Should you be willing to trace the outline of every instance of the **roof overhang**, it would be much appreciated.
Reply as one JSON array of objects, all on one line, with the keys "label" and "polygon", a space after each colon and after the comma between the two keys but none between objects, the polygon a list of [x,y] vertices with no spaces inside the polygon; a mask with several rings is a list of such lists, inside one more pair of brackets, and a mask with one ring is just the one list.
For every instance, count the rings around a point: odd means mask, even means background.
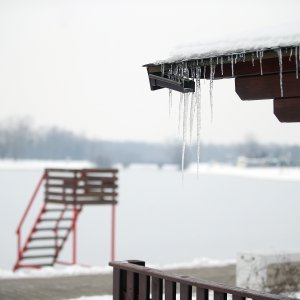
[{"label": "roof overhang", "polygon": [[151,90],[166,88],[183,93],[195,92],[195,82],[201,79],[216,80],[227,78],[235,78],[235,91],[242,100],[256,100],[273,99],[274,103],[274,113],[280,122],[300,122],[300,80],[298,79],[299,61],[299,45],[290,46],[234,52],[207,57],[202,56],[186,59],[159,62],[145,65],[148,73]]}]

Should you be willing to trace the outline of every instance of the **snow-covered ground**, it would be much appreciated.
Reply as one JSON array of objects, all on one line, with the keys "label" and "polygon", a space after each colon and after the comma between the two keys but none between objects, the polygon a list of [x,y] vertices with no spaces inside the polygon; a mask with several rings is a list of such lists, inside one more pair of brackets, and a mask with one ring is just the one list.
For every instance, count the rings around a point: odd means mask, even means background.
[{"label": "snow-covered ground", "polygon": [[[64,276],[71,276],[91,274],[107,274],[112,273],[112,268],[108,266],[106,267],[98,267],[96,266],[86,267],[78,265],[73,266],[50,267],[46,267],[39,269],[29,269],[19,270],[15,272],[7,270],[0,269],[0,279],[7,279],[30,278],[59,277]],[[153,265],[149,264],[146,266],[153,268],[164,270],[178,269],[181,268],[187,269],[191,268],[207,267],[224,266],[235,263],[235,260],[221,260],[205,258],[201,258],[199,259],[195,259],[189,262],[182,263],[178,263],[163,265]]]},{"label": "snow-covered ground", "polygon": [[[243,177],[247,178],[260,179],[272,180],[289,181],[300,181],[300,168],[296,167],[248,167],[250,168],[242,167],[238,167],[230,165],[214,164],[199,164],[199,174],[206,174],[223,175]],[[193,164],[185,171],[188,173],[197,173],[197,164]]]}]

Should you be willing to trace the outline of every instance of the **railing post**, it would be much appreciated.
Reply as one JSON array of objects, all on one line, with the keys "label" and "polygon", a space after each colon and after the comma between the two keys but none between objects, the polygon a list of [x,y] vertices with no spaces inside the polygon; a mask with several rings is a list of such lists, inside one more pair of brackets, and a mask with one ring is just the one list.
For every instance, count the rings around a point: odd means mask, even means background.
[{"label": "railing post", "polygon": [[112,206],[112,216],[111,233],[111,261],[114,261],[115,259],[115,240],[116,220],[116,206],[114,203]]},{"label": "railing post", "polygon": [[72,263],[75,264],[77,263],[77,209],[74,205],[73,212],[73,256]]}]

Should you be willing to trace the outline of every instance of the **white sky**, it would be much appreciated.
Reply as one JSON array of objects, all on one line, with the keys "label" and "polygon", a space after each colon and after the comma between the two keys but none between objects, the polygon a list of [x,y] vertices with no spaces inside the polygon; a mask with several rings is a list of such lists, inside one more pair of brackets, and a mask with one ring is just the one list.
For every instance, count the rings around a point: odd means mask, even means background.
[{"label": "white sky", "polygon": [[[237,32],[297,21],[299,17],[300,1],[215,1],[203,1],[153,0],[149,1],[85,0],[48,0],[26,1],[0,0],[0,121],[10,117],[31,116],[37,126],[58,126],[92,137],[114,140],[140,140],[154,142],[178,137],[177,127],[178,113],[178,95],[174,100],[174,108],[170,119],[168,112],[168,90],[151,92],[145,68],[140,67],[145,63],[167,57],[173,45],[207,39],[230,38]],[[273,115],[272,101],[243,102],[234,94],[234,80],[223,80],[215,83],[214,94],[214,121],[211,125],[209,118],[209,93],[205,90],[203,126],[203,142],[237,142],[242,140],[248,135],[253,135],[262,141],[284,142],[300,144],[299,128],[300,124],[280,124]]]}]

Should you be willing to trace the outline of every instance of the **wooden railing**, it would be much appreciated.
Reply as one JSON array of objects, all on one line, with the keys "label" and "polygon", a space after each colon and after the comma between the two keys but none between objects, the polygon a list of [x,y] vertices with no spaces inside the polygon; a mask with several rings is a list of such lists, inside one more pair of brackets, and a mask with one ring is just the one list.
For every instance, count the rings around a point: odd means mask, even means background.
[{"label": "wooden railing", "polygon": [[49,203],[60,204],[84,205],[101,204],[117,204],[116,198],[117,196],[116,188],[117,190],[117,174],[118,170],[114,169],[84,169],[80,170],[62,169],[46,169],[46,174],[45,178],[46,182],[45,187],[45,201]]},{"label": "wooden railing", "polygon": [[292,298],[265,293],[234,287],[228,287],[222,284],[199,280],[186,276],[181,276],[171,275],[158,270],[146,267],[144,261],[127,261],[123,262],[111,262],[110,264],[113,268],[113,300],[163,300],[175,300],[176,298],[182,300],[189,300],[193,299],[200,300],[224,300],[228,299],[237,300],[244,300],[248,299],[259,300],[268,300],[291,299]]}]

